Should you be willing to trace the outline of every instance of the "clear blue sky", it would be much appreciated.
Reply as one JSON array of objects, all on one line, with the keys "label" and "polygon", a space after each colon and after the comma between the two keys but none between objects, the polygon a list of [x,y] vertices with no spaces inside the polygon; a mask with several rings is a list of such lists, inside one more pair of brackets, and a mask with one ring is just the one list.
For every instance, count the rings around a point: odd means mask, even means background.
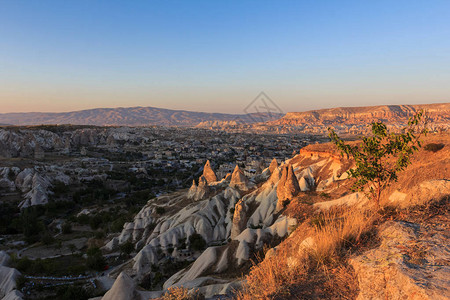
[{"label": "clear blue sky", "polygon": [[299,111],[324,107],[450,102],[450,1],[196,1],[92,1],[0,0],[0,112],[25,111],[66,111],[93,107],[150,106],[206,111],[239,113],[260,91],[264,91],[285,111]]}]

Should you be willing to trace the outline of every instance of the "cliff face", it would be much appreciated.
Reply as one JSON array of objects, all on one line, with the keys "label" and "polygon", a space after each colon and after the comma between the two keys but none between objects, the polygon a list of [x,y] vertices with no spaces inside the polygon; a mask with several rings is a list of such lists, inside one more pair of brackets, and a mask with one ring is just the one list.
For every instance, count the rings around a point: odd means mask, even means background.
[{"label": "cliff face", "polygon": [[397,123],[406,123],[409,117],[422,108],[427,111],[431,122],[450,122],[450,103],[445,103],[441,104],[415,105],[392,105],[378,106],[356,107],[343,107],[337,108],[316,110],[304,112],[293,112],[287,113],[283,118],[268,123],[272,125],[342,125],[365,124],[375,121],[381,120],[386,123],[392,124]]}]

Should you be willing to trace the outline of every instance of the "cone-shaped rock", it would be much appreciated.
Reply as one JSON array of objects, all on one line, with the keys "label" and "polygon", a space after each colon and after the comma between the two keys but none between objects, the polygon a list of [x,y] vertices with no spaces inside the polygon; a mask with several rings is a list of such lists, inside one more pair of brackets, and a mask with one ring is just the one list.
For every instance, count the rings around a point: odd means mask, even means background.
[{"label": "cone-shaped rock", "polygon": [[237,164],[232,174],[230,183],[230,187],[237,188],[241,190],[248,190],[248,180],[247,178]]},{"label": "cone-shaped rock", "polygon": [[299,182],[299,184],[301,191],[308,191],[310,190],[308,181],[304,178],[306,177],[302,177]]},{"label": "cone-shaped rock", "polygon": [[269,166],[269,170],[272,174],[273,172],[278,166],[277,160],[274,158],[271,162]]},{"label": "cone-shaped rock", "polygon": [[275,168],[273,172],[271,174],[268,180],[268,182],[269,182],[274,185],[275,184],[279,181],[280,181],[282,175],[279,168]]},{"label": "cone-shaped rock", "polygon": [[134,282],[126,273],[122,272],[118,276],[110,290],[103,296],[102,300],[130,300],[141,299],[141,297],[138,293],[135,288],[136,287]]},{"label": "cone-shaped rock", "polygon": [[216,175],[214,171],[213,171],[211,167],[210,162],[208,159],[204,167],[202,176],[204,176],[204,177],[208,183],[210,183],[214,182],[218,180]]},{"label": "cone-shaped rock", "polygon": [[206,198],[209,194],[209,190],[208,183],[205,177],[203,176],[202,175],[199,179],[199,183],[197,189],[195,200],[200,200]]},{"label": "cone-shaped rock", "polygon": [[276,210],[279,211],[283,206],[283,202],[286,200],[290,200],[294,197],[300,192],[300,188],[296,177],[293,170],[292,165],[284,165],[283,168],[281,178],[278,184],[277,189],[277,195],[278,199],[277,206]]},{"label": "cone-shaped rock", "polygon": [[231,230],[231,234],[230,238],[232,239],[239,235],[247,226],[248,217],[246,213],[247,211],[247,207],[243,201],[241,198],[235,206],[235,210],[234,212]]},{"label": "cone-shaped rock", "polygon": [[194,198],[197,192],[197,186],[195,180],[193,180],[192,186],[190,188],[187,195],[187,198],[192,199]]}]

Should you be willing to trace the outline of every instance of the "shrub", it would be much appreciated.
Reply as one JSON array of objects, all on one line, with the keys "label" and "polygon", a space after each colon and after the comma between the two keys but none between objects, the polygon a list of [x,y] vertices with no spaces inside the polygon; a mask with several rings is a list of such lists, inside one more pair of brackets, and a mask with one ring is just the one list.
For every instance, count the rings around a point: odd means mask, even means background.
[{"label": "shrub", "polygon": [[99,230],[95,232],[94,237],[97,239],[101,239],[105,237],[105,232],[103,230]]},{"label": "shrub", "polygon": [[53,243],[54,243],[55,239],[53,237],[49,232],[46,232],[41,235],[41,242],[45,245],[49,245]]},{"label": "shrub", "polygon": [[90,268],[97,271],[102,271],[106,265],[106,262],[102,254],[100,249],[97,247],[92,247],[87,250],[87,256],[86,265]]},{"label": "shrub", "polygon": [[100,215],[96,215],[89,220],[89,224],[91,228],[91,229],[95,230],[99,228],[100,224],[102,223],[102,219]]},{"label": "shrub", "polygon": [[86,261],[86,264],[88,268],[98,271],[103,271],[106,265],[106,262],[102,255],[100,254],[95,254],[97,255],[89,256],[88,257]]},{"label": "shrub", "polygon": [[70,223],[66,222],[62,225],[61,230],[63,234],[68,234],[72,233],[72,227]]},{"label": "shrub", "polygon": [[161,300],[204,300],[205,298],[204,296],[197,291],[194,291],[190,293],[189,290],[183,287],[170,287],[172,288],[168,288],[168,290],[164,295],[159,298]]},{"label": "shrub", "polygon": [[66,287],[62,287],[58,288],[57,293],[58,299],[65,300],[74,300],[72,299],[82,300],[89,299],[90,297],[89,293],[82,287],[80,286],[76,286],[70,285]]},{"label": "shrub", "polygon": [[444,147],[444,144],[430,143],[428,143],[428,144],[424,146],[425,151],[436,152],[440,150]]},{"label": "shrub", "polygon": [[156,209],[156,213],[160,215],[164,214],[166,211],[164,207],[157,207]]},{"label": "shrub", "polygon": [[20,275],[16,280],[16,286],[18,290],[19,288],[19,290],[23,288],[28,280],[26,279],[24,275]]},{"label": "shrub", "polygon": [[128,256],[134,250],[134,246],[132,242],[130,241],[128,241],[123,244],[119,246],[119,247],[121,254],[124,254]]},{"label": "shrub", "polygon": [[200,250],[204,250],[206,247],[206,242],[203,237],[199,234],[197,233],[193,233],[189,238],[189,240],[190,248],[195,251]]},{"label": "shrub", "polygon": [[[355,178],[356,180],[353,186],[353,190],[363,191],[369,199],[374,201],[378,211],[379,209],[381,191],[385,189],[392,181],[396,181],[398,172],[404,170],[410,163],[410,157],[421,145],[419,138],[422,133],[426,133],[426,118],[422,118],[424,111],[419,111],[414,116],[409,119],[407,127],[403,128],[402,133],[389,133],[386,125],[381,122],[375,122],[371,124],[372,135],[367,137],[363,137],[362,143],[354,146],[345,144],[333,130],[329,128],[329,136],[340,151],[355,160],[355,168],[352,168],[347,172],[350,178]],[[420,128],[422,119],[424,121],[423,128]]]}]

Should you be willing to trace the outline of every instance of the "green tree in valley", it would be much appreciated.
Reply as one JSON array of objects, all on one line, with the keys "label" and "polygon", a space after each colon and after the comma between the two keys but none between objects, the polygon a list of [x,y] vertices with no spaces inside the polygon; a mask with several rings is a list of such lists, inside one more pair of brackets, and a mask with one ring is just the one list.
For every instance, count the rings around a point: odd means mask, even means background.
[{"label": "green tree in valley", "polygon": [[353,190],[364,192],[367,197],[375,202],[377,210],[379,209],[381,193],[388,185],[397,180],[397,174],[409,165],[412,154],[422,146],[419,140],[421,135],[426,133],[426,117],[422,109],[409,119],[408,124],[399,133],[389,132],[386,125],[381,122],[375,122],[370,125],[371,129],[372,135],[367,137],[362,137],[362,142],[354,144],[346,144],[336,133],[333,129],[329,128],[329,136],[332,141],[343,154],[355,161],[355,167],[347,171],[349,177],[355,179]]},{"label": "green tree in valley", "polygon": [[132,242],[130,241],[128,241],[121,245],[120,244],[119,250],[120,248],[120,254],[125,256],[128,257],[134,249],[134,246]]}]

